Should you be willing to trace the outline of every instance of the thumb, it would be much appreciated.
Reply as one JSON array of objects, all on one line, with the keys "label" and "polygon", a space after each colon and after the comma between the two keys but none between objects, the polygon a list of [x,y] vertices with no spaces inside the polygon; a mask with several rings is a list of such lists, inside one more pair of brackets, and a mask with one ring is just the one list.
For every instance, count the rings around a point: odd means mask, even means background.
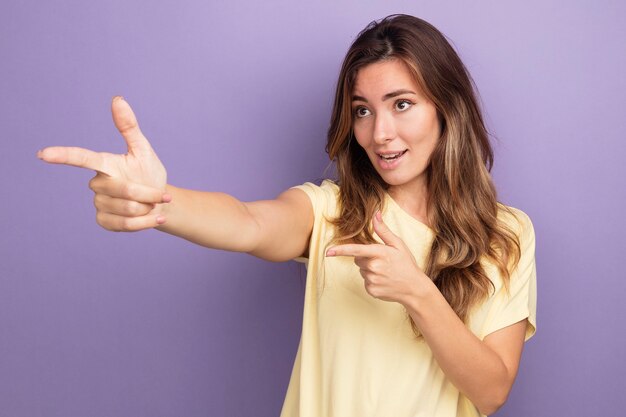
[{"label": "thumb", "polygon": [[394,247],[399,249],[404,246],[403,241],[391,231],[382,219],[381,211],[377,211],[374,217],[373,222],[374,229],[375,233],[379,236],[386,245]]},{"label": "thumb", "polygon": [[117,96],[112,99],[111,109],[113,121],[118,130],[124,138],[127,144],[129,153],[132,154],[142,153],[147,151],[151,151],[152,149],[147,139],[140,130],[136,117],[132,109],[122,96]]}]

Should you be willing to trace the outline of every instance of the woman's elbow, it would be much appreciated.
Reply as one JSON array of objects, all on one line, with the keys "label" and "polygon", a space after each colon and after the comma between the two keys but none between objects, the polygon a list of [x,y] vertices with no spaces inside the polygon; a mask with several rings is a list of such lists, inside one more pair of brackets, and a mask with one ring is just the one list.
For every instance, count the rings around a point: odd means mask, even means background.
[{"label": "woman's elbow", "polygon": [[508,398],[510,391],[510,387],[499,387],[499,389],[494,391],[489,397],[484,399],[484,400],[481,404],[477,405],[478,410],[484,415],[488,416],[495,413],[497,411],[504,405]]}]

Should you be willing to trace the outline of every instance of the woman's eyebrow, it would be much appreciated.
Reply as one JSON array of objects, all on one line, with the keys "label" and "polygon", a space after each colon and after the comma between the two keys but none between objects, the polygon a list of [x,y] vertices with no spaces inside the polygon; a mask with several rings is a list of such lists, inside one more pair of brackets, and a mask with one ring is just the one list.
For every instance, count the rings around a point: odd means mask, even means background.
[{"label": "woman's eyebrow", "polygon": [[[407,94],[412,94],[416,95],[416,93],[410,90],[405,89],[401,89],[386,94],[382,97],[382,101],[385,101],[391,98],[393,98],[400,95]],[[367,99],[361,96],[355,95],[353,95],[352,100],[355,101],[361,101],[367,103],[368,101]]]}]

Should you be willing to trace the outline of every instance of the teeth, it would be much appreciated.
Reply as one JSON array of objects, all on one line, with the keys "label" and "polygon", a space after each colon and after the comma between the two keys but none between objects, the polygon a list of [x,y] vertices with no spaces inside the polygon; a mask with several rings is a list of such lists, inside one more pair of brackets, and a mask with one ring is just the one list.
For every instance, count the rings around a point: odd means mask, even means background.
[{"label": "teeth", "polygon": [[404,152],[399,152],[399,153],[388,155],[379,155],[384,159],[393,159],[397,157],[403,153]]}]

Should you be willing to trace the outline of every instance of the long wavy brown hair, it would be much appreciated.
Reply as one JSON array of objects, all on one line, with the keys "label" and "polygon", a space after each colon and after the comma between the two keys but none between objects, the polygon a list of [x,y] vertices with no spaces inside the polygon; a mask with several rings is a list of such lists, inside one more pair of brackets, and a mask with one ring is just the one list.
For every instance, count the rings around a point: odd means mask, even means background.
[{"label": "long wavy brown hair", "polygon": [[[349,49],[343,63],[337,85],[326,150],[337,169],[340,198],[340,215],[330,221],[337,227],[333,242],[376,243],[370,225],[376,210],[382,209],[388,185],[382,180],[353,134],[352,94],[359,69],[376,62],[389,59],[400,59],[408,66],[420,88],[436,107],[441,126],[441,134],[426,171],[428,193],[427,204],[428,222],[435,235],[424,271],[434,282],[457,315],[466,323],[471,309],[485,299],[494,285],[479,262],[483,256],[497,266],[507,289],[512,270],[520,259],[520,243],[516,235],[498,216],[498,210],[512,211],[497,201],[496,192],[490,173],[493,162],[493,153],[476,97],[474,83],[460,58],[441,32],[424,20],[409,15],[391,15],[379,21],[370,23],[358,36]],[[419,336],[419,330],[411,319],[414,332]]]}]

